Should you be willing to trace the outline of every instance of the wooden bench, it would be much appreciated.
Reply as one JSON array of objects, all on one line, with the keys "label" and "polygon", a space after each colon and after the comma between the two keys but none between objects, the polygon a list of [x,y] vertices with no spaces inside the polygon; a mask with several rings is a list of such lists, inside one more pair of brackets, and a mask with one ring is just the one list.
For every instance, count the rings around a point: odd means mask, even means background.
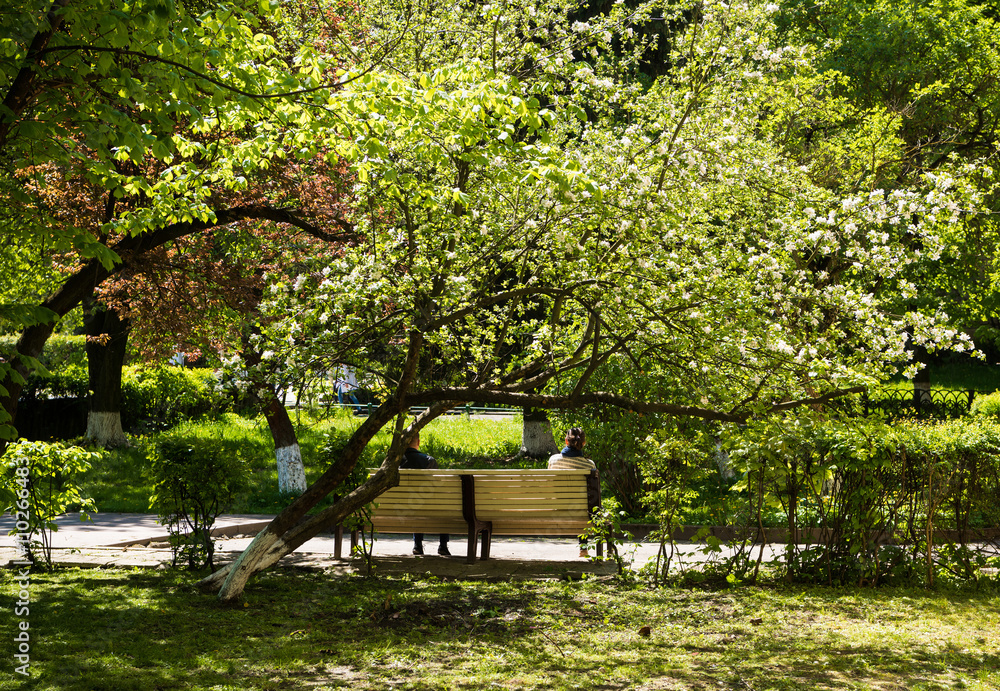
[{"label": "wooden bench", "polygon": [[[443,533],[468,535],[467,563],[475,563],[478,538],[482,536],[481,559],[488,560],[492,535],[540,536],[578,536],[588,530],[593,512],[600,507],[600,489],[597,471],[532,469],[496,470],[400,469],[400,485],[386,491],[377,500],[371,519],[373,531],[385,533]],[[597,555],[603,557],[603,542],[597,541]],[[341,534],[337,535],[336,551],[339,557]],[[352,534],[352,547],[357,542],[355,530]]]}]

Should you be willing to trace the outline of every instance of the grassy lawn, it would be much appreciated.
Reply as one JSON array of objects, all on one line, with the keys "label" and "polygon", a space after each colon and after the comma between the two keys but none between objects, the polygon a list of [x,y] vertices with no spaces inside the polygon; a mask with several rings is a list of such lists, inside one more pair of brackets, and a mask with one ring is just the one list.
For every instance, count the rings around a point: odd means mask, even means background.
[{"label": "grassy lawn", "polygon": [[[32,688],[56,690],[249,689],[906,689],[1000,689],[1000,595],[930,592],[917,589],[882,590],[741,588],[725,591],[643,590],[598,581],[483,583],[408,578],[394,580],[333,577],[289,569],[262,575],[247,588],[245,606],[227,607],[191,588],[192,574],[172,571],[64,570],[32,576],[30,613]],[[24,688],[9,662],[0,672],[0,689]],[[2,609],[4,631],[16,631],[13,606]],[[5,592],[16,591],[10,571],[2,574]]]},{"label": "grassy lawn", "polygon": [[[1000,363],[982,360],[961,354],[947,354],[938,358],[929,366],[931,386],[937,388],[991,392],[1000,389]],[[912,388],[912,382],[898,377],[885,385],[895,388]]]},{"label": "grassy lawn", "polygon": [[[241,454],[250,467],[250,490],[238,498],[232,513],[277,513],[288,503],[277,493],[277,473],[271,434],[263,417],[249,418],[230,413],[215,419],[182,423],[165,434],[191,438],[210,438],[216,440],[220,453]],[[436,419],[423,431],[421,448],[439,460],[442,467],[489,467],[500,459],[509,458],[517,454],[520,445],[521,417],[470,419],[461,414]],[[133,447],[110,452],[83,477],[84,494],[95,499],[98,509],[103,512],[148,512],[152,484],[148,472],[147,452],[157,436],[133,438]],[[303,413],[298,419],[297,430],[308,482],[314,482],[327,467],[338,442],[344,442],[363,420],[350,414],[342,414],[329,419],[317,419]],[[389,442],[389,434],[384,432],[373,440],[362,459],[364,467],[377,466]]]}]

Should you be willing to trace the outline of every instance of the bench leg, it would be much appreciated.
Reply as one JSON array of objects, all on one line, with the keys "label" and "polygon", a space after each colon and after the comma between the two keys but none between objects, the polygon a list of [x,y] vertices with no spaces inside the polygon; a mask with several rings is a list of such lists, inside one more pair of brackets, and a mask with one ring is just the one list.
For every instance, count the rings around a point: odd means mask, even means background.
[{"label": "bench leg", "polygon": [[603,551],[604,541],[601,539],[597,539],[597,556],[599,559],[603,559]]},{"label": "bench leg", "polygon": [[476,561],[476,551],[478,536],[478,531],[474,528],[470,528],[468,534],[467,564],[474,564]]},{"label": "bench leg", "polygon": [[490,558],[491,536],[491,531],[483,530],[482,533],[482,541],[481,560],[487,560]]},{"label": "bench leg", "polygon": [[338,560],[342,558],[343,523],[339,523],[336,527],[335,532],[335,542],[334,557]]}]

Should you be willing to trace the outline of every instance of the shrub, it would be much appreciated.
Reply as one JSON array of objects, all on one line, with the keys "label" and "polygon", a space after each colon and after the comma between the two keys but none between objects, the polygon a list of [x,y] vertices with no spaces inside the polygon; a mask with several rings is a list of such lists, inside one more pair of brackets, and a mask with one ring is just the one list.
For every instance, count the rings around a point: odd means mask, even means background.
[{"label": "shrub", "polygon": [[231,508],[237,493],[246,489],[248,467],[240,453],[220,453],[219,447],[210,439],[187,438],[164,436],[152,447],[148,457],[154,494],[150,497],[150,508],[156,510],[170,534],[174,566],[181,560],[186,560],[189,568],[213,567],[214,546],[212,528],[217,517]]},{"label": "shrub", "polygon": [[[86,367],[86,337],[82,335],[54,334],[47,340],[44,348],[38,360],[44,367],[51,371],[70,366],[79,366]],[[0,339],[0,352],[11,353],[15,351],[19,335],[2,335]]]},{"label": "shrub", "polygon": [[982,416],[1000,419],[1000,392],[995,392],[990,394],[977,396],[973,402],[970,412],[973,416]]},{"label": "shrub", "polygon": [[160,365],[156,366],[126,366],[123,371],[122,384],[122,402],[123,424],[131,429],[138,420],[152,420],[165,427],[173,425],[187,418],[196,418],[209,413],[219,413],[231,408],[231,399],[216,389],[217,380],[213,371]]},{"label": "shrub", "polygon": [[16,524],[11,533],[26,536],[19,539],[19,547],[30,562],[35,562],[35,552],[40,549],[45,566],[52,567],[52,551],[51,533],[58,528],[53,519],[69,510],[80,509],[82,519],[88,518],[86,511],[97,511],[93,500],[84,496],[77,482],[78,478],[91,467],[91,462],[101,458],[101,453],[88,451],[80,447],[48,443],[22,441],[9,445],[2,458],[5,468],[0,487],[0,504],[15,517]]},{"label": "shrub", "polygon": [[[747,518],[736,538],[747,545],[769,540],[762,530],[768,513],[784,517],[788,542],[782,563],[774,564],[786,578],[842,584],[871,584],[920,576],[930,585],[937,579],[977,580],[985,574],[986,554],[975,545],[997,540],[989,531],[1000,527],[1000,512],[995,501],[1000,492],[1000,425],[987,419],[968,419],[935,424],[912,423],[889,425],[875,420],[823,421],[805,413],[757,422],[731,434],[727,441],[735,467],[742,475],[734,489],[747,506]],[[745,548],[729,564],[729,573],[737,578],[756,578],[761,559],[751,559]],[[819,529],[809,537],[804,527]]]}]

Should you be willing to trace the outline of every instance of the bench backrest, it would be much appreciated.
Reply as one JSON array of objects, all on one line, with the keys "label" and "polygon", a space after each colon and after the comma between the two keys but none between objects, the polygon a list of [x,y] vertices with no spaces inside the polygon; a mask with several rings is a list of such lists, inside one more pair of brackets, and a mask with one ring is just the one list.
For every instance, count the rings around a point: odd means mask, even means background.
[{"label": "bench backrest", "polygon": [[410,532],[417,528],[422,532],[463,533],[468,529],[462,513],[462,487],[460,475],[453,472],[433,469],[400,469],[400,484],[386,491],[376,499],[376,507],[372,516],[372,524],[377,532]]},{"label": "bench backrest", "polygon": [[532,469],[510,470],[458,470],[436,469],[422,470],[400,469],[400,485],[385,492],[376,501],[377,507],[371,519],[375,529],[381,532],[439,532],[462,533],[467,531],[467,524],[463,518],[462,474],[474,477],[475,509],[478,519],[493,522],[493,534],[522,535],[577,535],[586,530],[590,517],[590,508],[594,499],[592,490],[588,502],[588,479],[592,471]]},{"label": "bench backrest", "polygon": [[557,535],[577,535],[585,530],[590,520],[587,486],[587,478],[592,472],[588,470],[559,470],[532,469],[517,470],[475,471],[476,514],[481,520],[492,521],[494,534]]}]

